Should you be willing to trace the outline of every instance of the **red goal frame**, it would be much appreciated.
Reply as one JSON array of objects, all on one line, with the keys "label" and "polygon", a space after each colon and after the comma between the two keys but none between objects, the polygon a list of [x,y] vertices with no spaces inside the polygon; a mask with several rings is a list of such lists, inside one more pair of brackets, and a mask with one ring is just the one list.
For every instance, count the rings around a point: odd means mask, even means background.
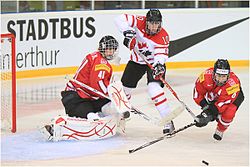
[{"label": "red goal frame", "polygon": [[6,34],[1,34],[1,39],[4,38],[10,38],[11,40],[11,52],[12,50],[11,56],[12,70],[11,68],[12,76],[11,86],[12,88],[12,110],[11,127],[11,132],[14,133],[15,133],[17,128],[16,127],[16,40],[14,34],[8,33]]}]

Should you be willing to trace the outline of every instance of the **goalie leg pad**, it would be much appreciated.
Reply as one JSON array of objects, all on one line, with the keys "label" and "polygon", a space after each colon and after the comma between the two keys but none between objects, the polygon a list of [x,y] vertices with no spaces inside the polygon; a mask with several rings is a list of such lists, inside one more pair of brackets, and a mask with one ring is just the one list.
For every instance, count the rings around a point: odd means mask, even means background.
[{"label": "goalie leg pad", "polygon": [[116,110],[121,116],[123,118],[128,118],[130,117],[130,113],[129,112],[133,109],[131,109],[132,107],[124,92],[124,90],[121,81],[116,81],[114,82],[108,86],[108,90],[109,96],[111,100],[112,104]]},{"label": "goalie leg pad", "polygon": [[60,116],[56,118],[55,118],[53,122],[54,131],[53,134],[53,141],[68,140],[95,140],[108,138],[113,136],[116,135],[117,127],[117,118],[112,116],[108,116],[101,118],[98,120],[91,120],[79,118],[64,116]]}]

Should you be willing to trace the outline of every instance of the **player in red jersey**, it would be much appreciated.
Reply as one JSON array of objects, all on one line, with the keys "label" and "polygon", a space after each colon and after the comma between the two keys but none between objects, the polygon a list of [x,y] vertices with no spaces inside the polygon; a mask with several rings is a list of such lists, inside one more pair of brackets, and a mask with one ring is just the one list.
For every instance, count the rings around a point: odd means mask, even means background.
[{"label": "player in red jersey", "polygon": [[[148,90],[149,94],[161,116],[163,117],[167,116],[171,112],[169,107],[167,101],[163,88],[163,84],[158,78],[162,76],[164,79],[166,70],[165,63],[168,57],[169,35],[162,26],[162,16],[159,10],[155,9],[150,9],[145,16],[140,16],[124,14],[119,16],[114,20],[120,32],[122,32],[124,36],[124,40],[123,43],[127,48],[131,50],[130,60],[127,65],[124,72],[121,80],[123,84],[125,93],[130,100],[131,96],[131,91],[138,86],[137,84],[144,74],[147,73],[147,78]],[[174,126],[172,121],[164,126],[163,133],[170,133],[174,130]],[[146,64],[143,59],[139,56],[140,52],[147,57],[148,62],[152,64],[154,68],[152,71]]]},{"label": "player in red jersey", "polygon": [[[109,61],[113,59],[117,56],[118,48],[118,42],[114,37],[107,35],[100,40],[99,45],[98,51],[92,53],[87,55],[78,69],[76,73],[73,78],[74,79],[91,87],[108,96],[107,87],[110,82],[112,74],[112,67],[109,62]],[[93,113],[100,112],[102,107],[111,101],[85,88],[73,81],[69,81],[66,86],[65,91],[62,91],[61,96],[62,94],[62,102],[65,108],[66,114],[73,117],[73,116],[83,118],[87,118],[88,113],[92,112]]]},{"label": "player in red jersey", "polygon": [[199,120],[196,124],[197,127],[202,127],[207,125],[211,121],[217,120],[217,127],[215,132],[213,136],[215,140],[222,140],[223,134],[225,130],[229,127],[235,116],[236,112],[243,101],[244,97],[239,78],[230,70],[230,66],[227,60],[222,59],[218,59],[214,64],[214,68],[210,68],[203,72],[196,81],[193,96],[194,101],[200,106],[201,106],[203,111],[197,116]]}]

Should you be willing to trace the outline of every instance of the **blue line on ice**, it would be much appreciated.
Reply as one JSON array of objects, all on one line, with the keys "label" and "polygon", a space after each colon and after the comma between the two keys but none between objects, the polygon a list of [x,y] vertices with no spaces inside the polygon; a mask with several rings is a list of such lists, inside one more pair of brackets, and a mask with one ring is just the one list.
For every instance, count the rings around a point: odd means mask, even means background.
[{"label": "blue line on ice", "polygon": [[83,156],[97,154],[102,153],[109,150],[117,148],[125,143],[124,139],[120,136],[116,136],[111,138],[101,140],[87,141],[71,141],[49,142],[45,141],[42,136],[38,131],[29,132],[4,136],[1,137],[1,161],[9,161],[14,160],[14,161],[37,160],[44,160],[61,158],[65,158]]}]

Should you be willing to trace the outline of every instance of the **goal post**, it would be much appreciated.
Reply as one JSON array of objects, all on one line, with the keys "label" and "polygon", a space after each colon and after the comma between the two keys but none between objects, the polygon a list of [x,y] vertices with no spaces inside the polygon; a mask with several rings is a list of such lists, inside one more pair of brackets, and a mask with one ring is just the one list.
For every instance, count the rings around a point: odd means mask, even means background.
[{"label": "goal post", "polygon": [[1,34],[1,49],[0,47],[1,53],[0,61],[1,77],[1,130],[5,130],[10,129],[14,134],[16,131],[16,46],[15,37],[14,35],[9,33],[10,34]]}]

